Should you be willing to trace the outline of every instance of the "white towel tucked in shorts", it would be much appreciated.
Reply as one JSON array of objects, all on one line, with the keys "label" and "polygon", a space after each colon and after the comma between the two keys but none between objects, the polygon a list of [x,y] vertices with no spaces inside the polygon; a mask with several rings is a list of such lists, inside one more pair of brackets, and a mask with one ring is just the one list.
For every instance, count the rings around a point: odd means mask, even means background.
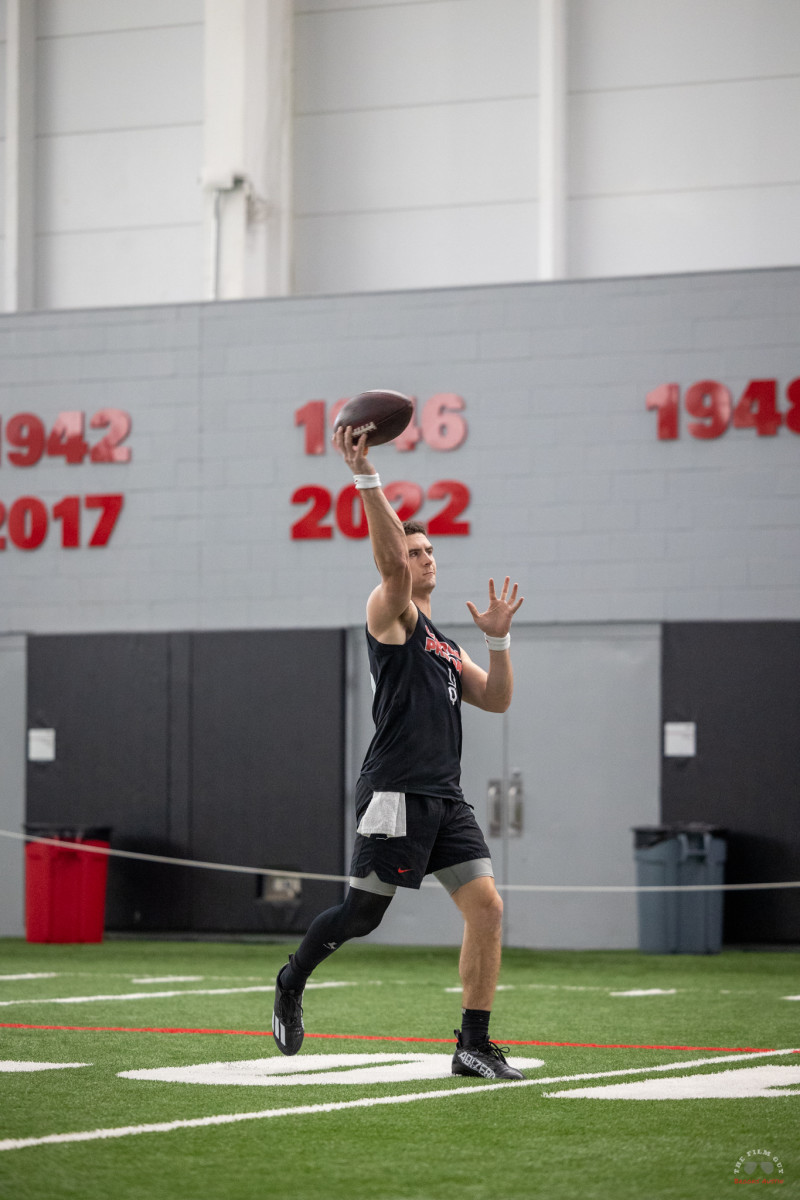
[{"label": "white towel tucked in shorts", "polygon": [[373,796],[357,827],[357,832],[366,837],[377,835],[388,837],[402,837],[406,835],[405,793],[376,791]]}]

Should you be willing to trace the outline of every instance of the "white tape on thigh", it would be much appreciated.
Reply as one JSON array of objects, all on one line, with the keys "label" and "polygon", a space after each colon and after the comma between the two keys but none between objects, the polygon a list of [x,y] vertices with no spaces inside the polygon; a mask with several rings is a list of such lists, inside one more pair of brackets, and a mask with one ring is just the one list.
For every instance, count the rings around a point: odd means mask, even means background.
[{"label": "white tape on thigh", "polygon": [[406,835],[405,793],[399,792],[388,792],[376,791],[358,825],[357,832],[366,837],[378,835],[386,837],[401,837]]}]

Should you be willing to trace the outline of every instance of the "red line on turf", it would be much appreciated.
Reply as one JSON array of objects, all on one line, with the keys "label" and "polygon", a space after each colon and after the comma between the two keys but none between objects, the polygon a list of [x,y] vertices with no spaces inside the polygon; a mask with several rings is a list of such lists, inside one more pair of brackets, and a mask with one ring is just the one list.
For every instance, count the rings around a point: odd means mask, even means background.
[{"label": "red line on turf", "polygon": [[[90,1032],[109,1032],[218,1035],[273,1037],[272,1031],[198,1028],[77,1026],[0,1022],[0,1028]],[[725,1053],[773,1053],[776,1048],[732,1047],[644,1044],[594,1043],[556,1041],[501,1039],[512,1046],[547,1046],[571,1048],[636,1049]],[[388,1035],[377,1035],[306,1032],[306,1038],[364,1040],[391,1042],[452,1044],[453,1038],[429,1038]]]}]

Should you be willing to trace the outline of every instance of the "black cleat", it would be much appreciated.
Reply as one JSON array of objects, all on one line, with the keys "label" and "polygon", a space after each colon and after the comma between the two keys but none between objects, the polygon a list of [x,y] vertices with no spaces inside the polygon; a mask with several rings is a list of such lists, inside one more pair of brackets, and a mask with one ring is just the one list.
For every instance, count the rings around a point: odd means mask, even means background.
[{"label": "black cleat", "polygon": [[289,1056],[297,1054],[302,1045],[304,1038],[302,999],[303,991],[291,991],[282,987],[280,981],[281,971],[277,976],[272,1024],[275,1043],[282,1054]]},{"label": "black cleat", "polygon": [[460,1030],[453,1030],[458,1040],[452,1063],[452,1075],[480,1077],[489,1080],[521,1080],[525,1077],[521,1072],[508,1065],[503,1051],[494,1042],[488,1041],[475,1047],[465,1048],[462,1043]]}]

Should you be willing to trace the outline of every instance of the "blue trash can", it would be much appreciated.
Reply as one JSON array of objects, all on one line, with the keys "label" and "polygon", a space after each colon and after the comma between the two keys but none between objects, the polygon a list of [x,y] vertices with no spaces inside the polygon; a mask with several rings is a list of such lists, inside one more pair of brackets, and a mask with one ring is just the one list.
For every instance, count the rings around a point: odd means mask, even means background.
[{"label": "blue trash can", "polygon": [[[642,886],[674,886],[723,884],[727,846],[723,835],[726,831],[714,826],[693,823],[683,825],[634,827],[634,854],[637,866],[637,885]],[[720,891],[666,892],[639,892],[638,899],[639,948],[643,953],[666,954],[711,954],[720,952],[722,945],[724,892]]]}]

